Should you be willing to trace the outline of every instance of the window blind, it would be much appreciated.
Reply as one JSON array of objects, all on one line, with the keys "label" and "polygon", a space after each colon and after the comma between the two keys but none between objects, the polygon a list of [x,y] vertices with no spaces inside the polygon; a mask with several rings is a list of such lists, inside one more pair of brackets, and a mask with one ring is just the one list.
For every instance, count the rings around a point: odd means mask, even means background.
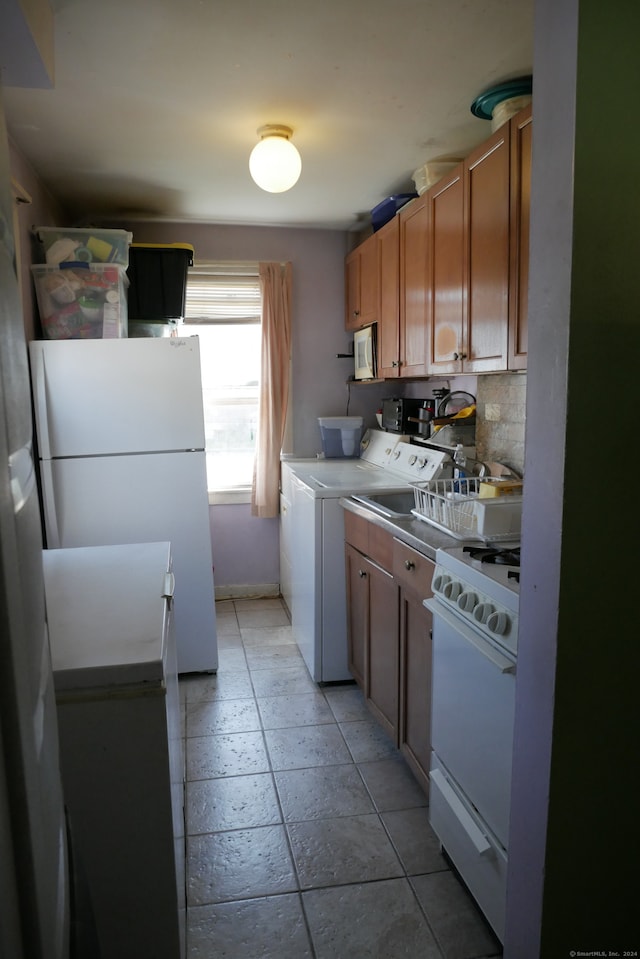
[{"label": "window blind", "polygon": [[261,317],[261,293],[257,263],[213,263],[197,262],[189,269],[187,277],[184,323],[188,324],[203,323],[252,323],[259,322]]}]

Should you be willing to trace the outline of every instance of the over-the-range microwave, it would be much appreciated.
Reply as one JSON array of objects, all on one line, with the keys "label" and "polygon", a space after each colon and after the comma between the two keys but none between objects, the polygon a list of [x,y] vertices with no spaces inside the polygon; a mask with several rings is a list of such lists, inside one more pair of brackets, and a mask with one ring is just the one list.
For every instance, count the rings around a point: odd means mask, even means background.
[{"label": "over-the-range microwave", "polygon": [[358,380],[375,379],[377,374],[376,341],[376,324],[354,331],[354,378]]}]

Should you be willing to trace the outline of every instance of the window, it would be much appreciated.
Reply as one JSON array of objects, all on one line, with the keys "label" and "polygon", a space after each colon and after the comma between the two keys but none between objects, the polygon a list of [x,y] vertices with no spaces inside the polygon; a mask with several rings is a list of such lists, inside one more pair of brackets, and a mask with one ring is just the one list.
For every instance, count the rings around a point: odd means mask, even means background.
[{"label": "window", "polygon": [[195,263],[187,275],[185,316],[179,327],[180,335],[197,334],[200,339],[208,488],[210,492],[247,490],[251,486],[256,442],[260,369],[261,335],[261,295],[257,263]]}]

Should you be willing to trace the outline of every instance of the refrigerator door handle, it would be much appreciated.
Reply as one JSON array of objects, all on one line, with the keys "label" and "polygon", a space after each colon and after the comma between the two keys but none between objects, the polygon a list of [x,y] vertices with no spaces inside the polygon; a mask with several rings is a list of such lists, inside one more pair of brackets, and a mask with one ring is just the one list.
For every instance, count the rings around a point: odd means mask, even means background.
[{"label": "refrigerator door handle", "polygon": [[32,344],[33,389],[36,424],[38,439],[38,451],[41,459],[50,459],[51,451],[49,433],[47,395],[45,369],[45,355],[43,349],[38,349]]},{"label": "refrigerator door handle", "polygon": [[41,470],[44,521],[45,519],[46,544],[47,548],[60,548],[61,544],[58,522],[53,477],[52,460],[42,460],[40,464]]},{"label": "refrigerator door handle", "polygon": [[175,575],[171,572],[166,572],[164,578],[164,584],[162,597],[166,599],[168,608],[171,609],[175,590]]}]

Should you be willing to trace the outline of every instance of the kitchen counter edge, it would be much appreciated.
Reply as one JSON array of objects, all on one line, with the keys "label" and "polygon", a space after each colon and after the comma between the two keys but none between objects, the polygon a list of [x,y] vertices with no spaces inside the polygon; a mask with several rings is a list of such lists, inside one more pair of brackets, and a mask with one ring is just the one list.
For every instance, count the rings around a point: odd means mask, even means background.
[{"label": "kitchen counter edge", "polygon": [[464,545],[465,541],[447,535],[429,524],[411,516],[397,519],[385,517],[370,509],[366,506],[349,497],[341,497],[338,504],[345,509],[357,515],[385,530],[398,539],[434,561],[436,557],[436,550],[440,548],[449,548]]}]

